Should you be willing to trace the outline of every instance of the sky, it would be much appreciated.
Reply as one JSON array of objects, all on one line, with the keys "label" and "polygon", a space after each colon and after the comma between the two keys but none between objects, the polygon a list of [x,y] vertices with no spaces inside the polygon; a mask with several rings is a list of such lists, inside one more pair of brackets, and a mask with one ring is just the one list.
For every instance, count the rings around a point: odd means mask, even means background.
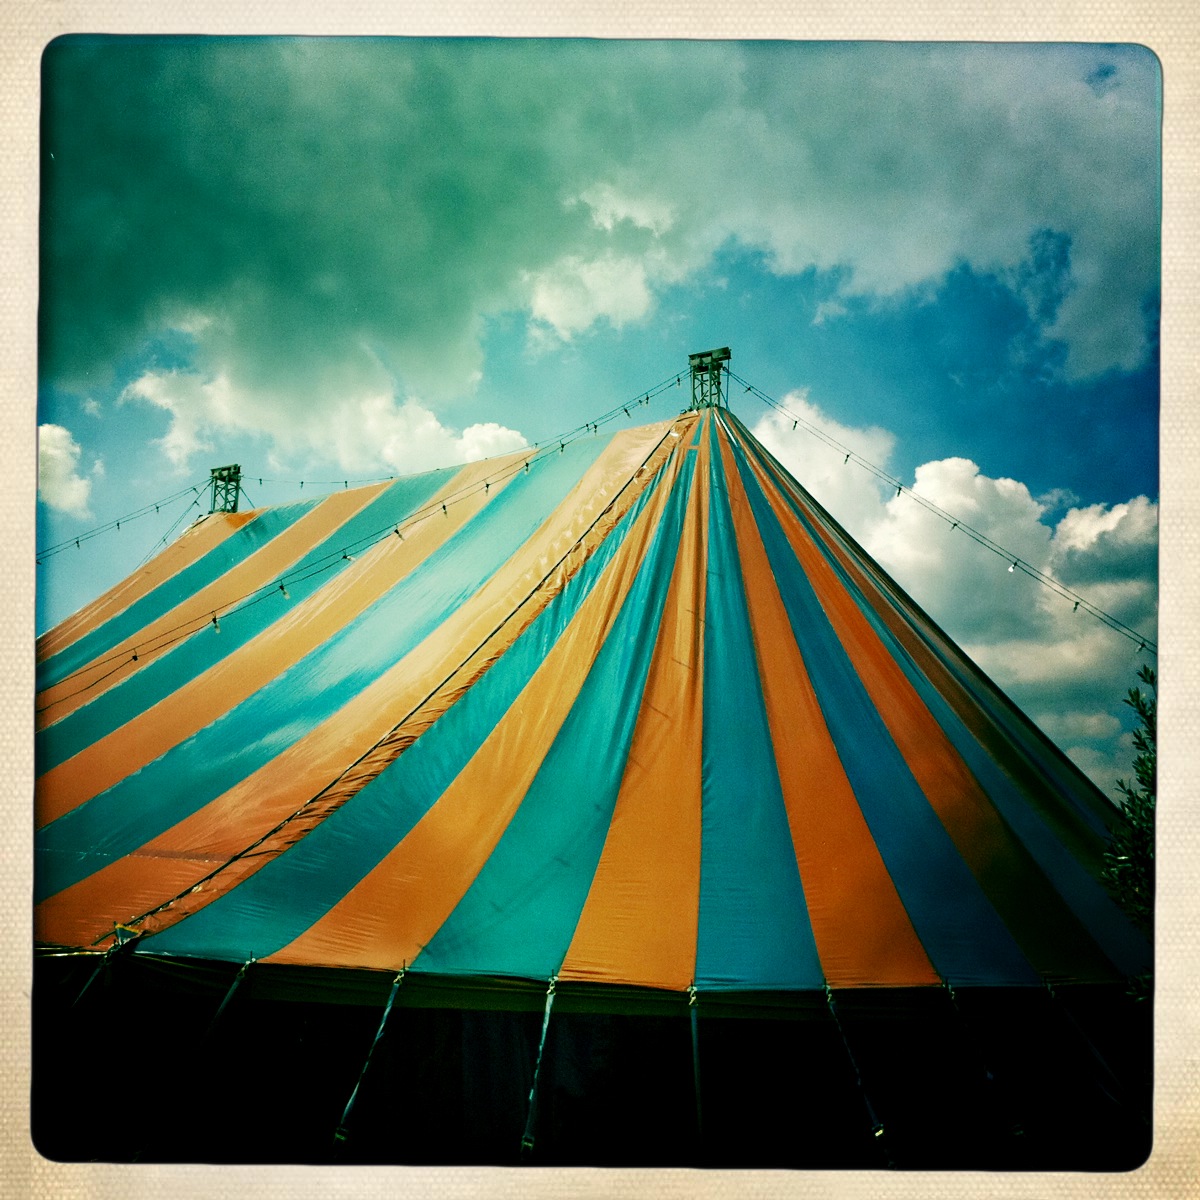
[{"label": "sky", "polygon": [[[458,463],[544,440],[636,398],[686,368],[688,352],[729,345],[734,371],[758,391],[732,390],[731,408],[984,669],[1107,793],[1132,771],[1131,716],[1120,700],[1152,657],[859,466],[864,459],[1153,641],[1157,614],[1161,76],[1157,59],[1142,46],[864,43],[66,37],[45,50],[42,82],[39,367],[38,630],[48,628],[126,575],[202,511],[209,468],[240,462],[250,503],[276,503],[329,486]],[[628,425],[674,415],[684,391],[631,410]],[[848,463],[811,428],[858,456]]]}]

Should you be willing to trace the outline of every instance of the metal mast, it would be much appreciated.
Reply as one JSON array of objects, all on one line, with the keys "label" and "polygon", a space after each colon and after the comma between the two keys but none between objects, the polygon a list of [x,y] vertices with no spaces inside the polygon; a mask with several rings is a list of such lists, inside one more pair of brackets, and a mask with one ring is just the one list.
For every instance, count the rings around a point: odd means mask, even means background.
[{"label": "metal mast", "polygon": [[238,464],[211,469],[211,503],[210,512],[236,513],[240,489],[241,470]]},{"label": "metal mast", "polygon": [[730,361],[731,353],[727,346],[707,351],[689,354],[692,389],[691,409],[696,410],[708,407],[729,407],[722,388],[722,366]]}]

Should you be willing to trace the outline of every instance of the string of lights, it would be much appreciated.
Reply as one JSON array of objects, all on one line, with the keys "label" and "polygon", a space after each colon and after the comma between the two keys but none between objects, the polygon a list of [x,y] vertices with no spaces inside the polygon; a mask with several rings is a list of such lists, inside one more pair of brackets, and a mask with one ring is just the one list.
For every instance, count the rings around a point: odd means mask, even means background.
[{"label": "string of lights", "polygon": [[681,376],[673,375],[666,380],[598,416],[544,442],[535,443],[529,453],[475,483],[419,507],[402,522],[380,527],[307,563],[305,567],[281,574],[278,578],[204,614],[193,617],[161,632],[144,642],[97,659],[58,680],[57,687],[107,665],[110,669],[73,691],[60,695],[36,709],[41,714],[94,688],[128,664],[144,656],[158,654],[210,625],[219,633],[221,622],[275,595],[289,601],[288,583],[296,586],[356,558],[393,535],[403,540],[405,531],[438,511],[448,517],[450,508],[476,495],[481,489],[486,496],[492,488],[525,471],[552,454],[564,452],[567,445],[598,432],[601,427],[631,413],[677,383]]},{"label": "string of lights", "polygon": [[166,497],[150,502],[138,509],[85,532],[39,550],[36,557],[37,565],[41,565],[46,559],[72,547],[80,548],[81,544],[105,533],[119,531],[122,527],[153,513],[157,514],[180,499],[189,496],[193,496],[193,504],[198,503],[206,484],[189,485]]},{"label": "string of lights", "polygon": [[748,393],[792,422],[793,431],[801,428],[843,456],[843,464],[854,463],[896,491],[896,497],[905,494],[948,525],[951,530],[958,530],[979,545],[1008,562],[1008,572],[1021,572],[1073,604],[1073,611],[1086,613],[1137,645],[1139,649],[1157,655],[1157,644],[1036,566],[1024,560],[963,520],[950,513],[897,478],[840,442],[802,416],[790,410],[746,380],[730,371],[728,376],[744,388],[744,394]]},{"label": "string of lights", "polygon": [[139,562],[139,567],[143,566],[168,543],[175,532],[191,511],[191,509],[200,506],[200,497],[196,496],[187,507],[183,509],[154,545]]},{"label": "string of lights", "polygon": [[[358,757],[344,772],[314,796],[308,798],[296,810],[250,844],[235,853],[185,890],[130,919],[127,926],[131,929],[149,918],[171,907],[184,897],[218,876],[231,865],[241,859],[254,854],[289,825],[302,818],[330,792],[346,774],[354,771],[381,747],[395,731],[402,727],[448,686],[465,666],[530,603],[618,502],[620,496],[632,483],[629,479],[574,543],[563,550],[555,563],[550,566],[526,594],[474,648],[419,700],[384,738]],[[643,466],[675,434],[669,430],[649,452],[643,462]],[[106,932],[95,939],[92,945],[98,945],[112,935]]]}]

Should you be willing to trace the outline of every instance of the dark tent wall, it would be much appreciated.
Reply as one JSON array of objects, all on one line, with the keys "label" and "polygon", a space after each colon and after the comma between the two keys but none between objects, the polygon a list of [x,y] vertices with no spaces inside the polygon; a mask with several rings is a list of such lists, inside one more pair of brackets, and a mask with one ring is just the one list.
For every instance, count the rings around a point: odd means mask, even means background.
[{"label": "dark tent wall", "polygon": [[757,996],[730,1005],[701,1001],[694,1035],[686,997],[557,993],[540,1060],[535,1104],[529,1103],[543,1024],[544,994],[502,983],[405,980],[376,1043],[390,982],[272,977],[272,967],[252,966],[229,997],[238,969],[174,964],[115,955],[82,995],[96,967],[74,956],[37,963],[33,1113],[35,1142],[43,1154],[58,1160],[744,1167],[1125,1171],[1142,1164],[1151,1148],[1150,1008],[1111,988],[1019,989],[856,989],[836,995],[836,1018],[823,995]]},{"label": "dark tent wall", "polygon": [[1149,1151],[1148,1013],[1125,995],[1128,980],[1150,969],[1150,947],[1107,897],[1098,869],[1114,807],[962,654],[726,410],[715,406],[601,440],[597,436],[278,509],[210,516],[124,584],[39,640],[35,1121],[40,1146],[53,1157],[394,1161],[1132,1167]]}]

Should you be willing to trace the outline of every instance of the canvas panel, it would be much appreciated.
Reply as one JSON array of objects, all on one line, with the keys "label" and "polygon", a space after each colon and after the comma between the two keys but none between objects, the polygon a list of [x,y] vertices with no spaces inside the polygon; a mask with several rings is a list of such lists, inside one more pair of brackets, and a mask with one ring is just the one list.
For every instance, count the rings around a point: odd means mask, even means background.
[{"label": "canvas panel", "polygon": [[[34,752],[41,775],[184,688],[206,672],[232,660],[266,631],[285,628],[306,613],[305,602],[317,592],[336,596],[335,582],[344,574],[366,569],[343,556],[347,553],[357,556],[402,524],[404,535],[440,498],[461,497],[464,471],[451,470],[396,480],[344,524],[336,528],[272,583],[284,583],[287,595],[277,588],[221,614],[221,640],[206,637],[186,638],[114,686],[94,695],[79,709],[38,732]],[[296,648],[287,661],[293,661],[305,652],[301,638],[287,638]],[[237,676],[254,673],[245,659],[235,667]],[[341,623],[346,624],[358,612],[350,606]],[[429,544],[428,553],[439,543]]]},{"label": "canvas panel", "polygon": [[297,842],[263,865],[263,856],[257,854],[246,864],[248,875],[232,867],[238,885],[226,888],[223,874],[208,891],[219,890],[217,898],[175,925],[179,911],[188,909],[189,896],[149,923],[157,935],[147,945],[161,954],[207,956],[242,961],[249,957],[264,958],[293,941],[325,914],[406,836],[471,760],[566,631],[627,541],[644,545],[643,527],[657,519],[658,507],[646,512],[660,482],[658,475],[631,505],[617,526],[513,644],[470,688],[399,755]]}]

